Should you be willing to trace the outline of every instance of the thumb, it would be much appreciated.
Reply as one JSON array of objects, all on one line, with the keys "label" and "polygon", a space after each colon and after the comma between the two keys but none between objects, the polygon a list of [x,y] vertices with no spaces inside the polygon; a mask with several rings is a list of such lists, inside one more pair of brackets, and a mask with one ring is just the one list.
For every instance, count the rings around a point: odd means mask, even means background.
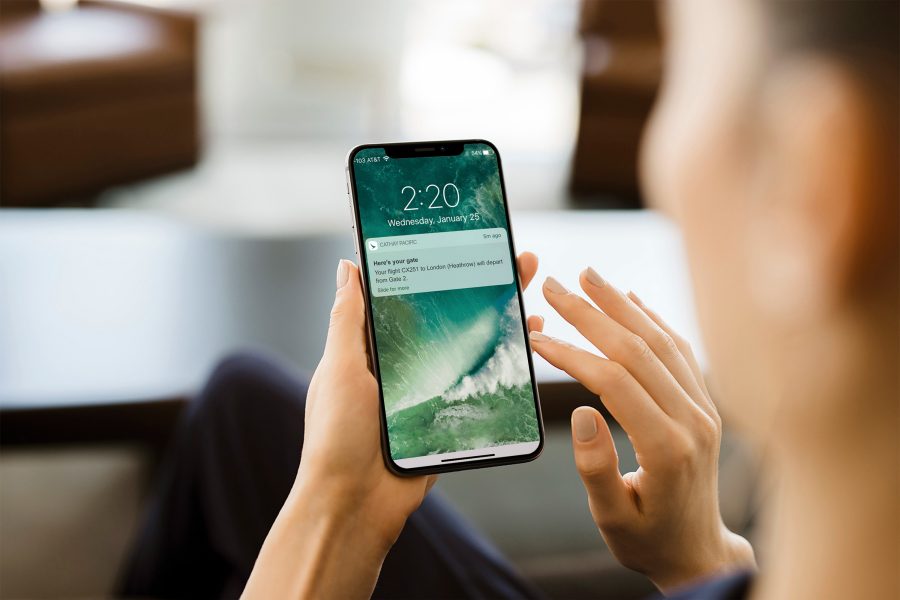
[{"label": "thumb", "polygon": [[572,431],[574,456],[577,469],[591,501],[592,511],[599,511],[602,515],[595,514],[595,520],[613,519],[628,508],[628,498],[626,486],[618,468],[618,457],[611,433],[605,419],[596,409],[586,406],[580,406],[572,413]]},{"label": "thumb", "polygon": [[361,359],[366,361],[365,320],[365,309],[358,268],[350,261],[343,258],[338,265],[336,277],[337,288],[334,303],[332,308],[324,355],[333,358],[350,358],[358,354]]}]

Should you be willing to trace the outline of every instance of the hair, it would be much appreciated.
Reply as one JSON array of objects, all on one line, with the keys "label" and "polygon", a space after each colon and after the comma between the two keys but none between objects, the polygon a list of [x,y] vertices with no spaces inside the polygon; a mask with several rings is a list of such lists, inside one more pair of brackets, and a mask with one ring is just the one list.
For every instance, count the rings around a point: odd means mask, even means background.
[{"label": "hair", "polygon": [[900,76],[900,0],[762,0],[767,14],[775,59],[798,52],[818,53],[843,63],[851,72],[859,76],[872,92],[891,102],[889,109],[896,114],[898,83]]},{"label": "hair", "polygon": [[766,0],[765,2],[780,49],[808,48],[845,55],[870,56],[874,54],[882,54],[897,63],[898,33],[900,26],[900,3],[896,0]]}]

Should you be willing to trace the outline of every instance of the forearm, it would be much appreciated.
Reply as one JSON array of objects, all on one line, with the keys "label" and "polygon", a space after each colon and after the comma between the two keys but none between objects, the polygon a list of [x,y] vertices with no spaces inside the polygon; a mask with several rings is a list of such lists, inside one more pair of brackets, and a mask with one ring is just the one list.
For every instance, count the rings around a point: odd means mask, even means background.
[{"label": "forearm", "polygon": [[360,514],[352,510],[337,510],[324,496],[297,486],[286,501],[263,545],[243,595],[244,599],[265,598],[368,598],[372,593],[388,548],[371,529]]}]

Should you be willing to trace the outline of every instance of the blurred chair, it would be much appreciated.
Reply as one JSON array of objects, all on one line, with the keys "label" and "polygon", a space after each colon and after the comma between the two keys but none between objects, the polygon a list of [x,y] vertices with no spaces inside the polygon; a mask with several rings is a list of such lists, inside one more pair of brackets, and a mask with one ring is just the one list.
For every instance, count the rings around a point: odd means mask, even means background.
[{"label": "blurred chair", "polygon": [[0,203],[4,206],[44,206],[85,201],[109,186],[196,164],[199,152],[197,78],[196,73],[197,17],[185,12],[159,10],[113,1],[83,1],[68,10],[45,11],[37,0],[0,0]]},{"label": "blurred chair", "polygon": [[637,161],[640,139],[655,98],[662,71],[661,38],[657,20],[657,4],[653,1],[607,0],[583,0],[580,29],[584,50],[581,98],[581,112],[570,186],[575,197],[597,197],[614,198],[614,207],[639,207],[641,203],[637,177]]}]

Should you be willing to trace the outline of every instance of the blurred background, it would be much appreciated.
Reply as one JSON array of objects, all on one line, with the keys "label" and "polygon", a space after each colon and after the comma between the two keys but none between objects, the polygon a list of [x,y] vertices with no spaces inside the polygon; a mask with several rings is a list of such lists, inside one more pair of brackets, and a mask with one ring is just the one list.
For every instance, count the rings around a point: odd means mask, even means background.
[{"label": "blurred background", "polygon": [[[635,289],[701,350],[678,233],[664,218],[645,208],[636,177],[638,145],[663,71],[656,2],[621,0],[328,0],[0,0],[0,528],[0,598],[108,597],[178,416],[217,360],[238,348],[260,347],[307,371],[314,369],[323,344],[336,260],[353,254],[343,168],[348,149],[363,142],[484,137],[496,143],[502,155],[517,246],[540,254],[542,271],[572,280],[590,262],[617,284]],[[651,590],[646,580],[615,565],[591,520],[569,452],[568,414],[579,403],[598,401],[542,361],[536,366],[548,430],[548,450],[535,464],[444,476],[439,488],[553,598],[632,598]],[[727,437],[722,463],[723,508],[729,525],[744,531],[752,525],[753,470],[744,452]],[[548,328],[571,334],[531,289],[527,309],[548,316]],[[617,429],[625,468],[634,468],[626,437]]]}]

